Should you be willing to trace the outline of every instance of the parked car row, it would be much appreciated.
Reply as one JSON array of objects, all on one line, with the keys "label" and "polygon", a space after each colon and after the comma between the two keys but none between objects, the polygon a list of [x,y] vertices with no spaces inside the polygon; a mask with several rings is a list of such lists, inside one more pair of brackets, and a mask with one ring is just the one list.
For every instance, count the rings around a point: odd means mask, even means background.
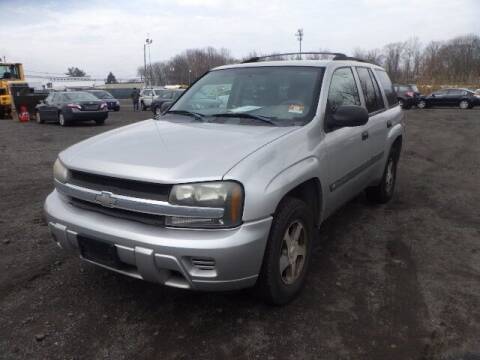
[{"label": "parked car row", "polygon": [[480,88],[475,91],[462,88],[453,88],[437,90],[428,95],[421,95],[416,85],[414,84],[396,84],[395,87],[399,103],[403,109],[410,109],[413,105],[420,109],[435,107],[458,107],[462,109],[469,109],[474,107],[480,105]]}]

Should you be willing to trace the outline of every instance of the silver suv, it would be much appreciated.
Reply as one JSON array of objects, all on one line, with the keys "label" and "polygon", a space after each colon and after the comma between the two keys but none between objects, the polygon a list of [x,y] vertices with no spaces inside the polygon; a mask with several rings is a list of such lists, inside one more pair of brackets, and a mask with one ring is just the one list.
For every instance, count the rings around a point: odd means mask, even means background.
[{"label": "silver suv", "polygon": [[140,122],[104,133],[77,144],[62,152],[54,165],[55,190],[46,198],[45,209],[50,229],[59,246],[81,256],[83,260],[126,275],[179,288],[199,290],[230,290],[254,286],[268,303],[285,304],[298,294],[304,283],[319,225],[344,203],[364,190],[369,200],[384,204],[392,198],[404,131],[402,112],[388,75],[381,67],[336,54],[332,60],[264,61],[258,58],[241,64],[224,66],[211,70],[187,90],[161,117]]}]

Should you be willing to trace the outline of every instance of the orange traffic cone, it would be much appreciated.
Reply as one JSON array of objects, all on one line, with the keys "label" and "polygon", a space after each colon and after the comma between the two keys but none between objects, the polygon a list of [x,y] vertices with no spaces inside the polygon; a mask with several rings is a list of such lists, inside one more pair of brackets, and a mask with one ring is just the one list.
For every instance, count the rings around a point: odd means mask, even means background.
[{"label": "orange traffic cone", "polygon": [[30,121],[30,117],[28,112],[26,106],[20,106],[19,121],[22,122],[28,122]]}]

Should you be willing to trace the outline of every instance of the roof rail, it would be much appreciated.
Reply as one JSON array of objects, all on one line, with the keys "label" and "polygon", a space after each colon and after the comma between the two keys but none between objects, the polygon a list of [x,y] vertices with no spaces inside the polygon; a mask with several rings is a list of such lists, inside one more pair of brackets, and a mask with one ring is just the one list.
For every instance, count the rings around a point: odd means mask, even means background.
[{"label": "roof rail", "polygon": [[297,52],[295,53],[284,53],[267,55],[263,56],[253,57],[241,62],[244,63],[249,63],[258,62],[265,59],[283,56],[288,56],[297,55],[301,57],[303,55],[328,55],[332,56],[332,60],[349,60],[363,62],[367,62],[364,60],[348,56],[342,53],[330,52]]}]

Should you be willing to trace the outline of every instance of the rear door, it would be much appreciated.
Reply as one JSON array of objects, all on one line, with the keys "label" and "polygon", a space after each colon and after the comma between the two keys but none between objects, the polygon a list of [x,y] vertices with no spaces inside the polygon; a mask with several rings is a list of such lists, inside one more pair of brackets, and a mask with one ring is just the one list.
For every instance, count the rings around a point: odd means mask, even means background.
[{"label": "rear door", "polygon": [[365,170],[365,164],[368,162],[369,154],[365,133],[367,126],[335,128],[328,128],[327,123],[329,118],[340,105],[361,105],[358,87],[351,67],[342,67],[337,69],[333,72],[328,91],[328,98],[325,113],[325,137],[326,153],[328,173],[327,173],[329,196],[327,200],[329,210],[334,210],[350,199],[363,189],[366,185],[368,180]]},{"label": "rear door", "polygon": [[460,102],[461,98],[462,99],[464,91],[460,89],[451,89],[447,91],[446,100],[446,105],[451,106],[457,106]]},{"label": "rear door", "polygon": [[[369,164],[371,164],[367,171],[371,172],[375,169],[374,165],[381,160],[385,148],[388,129],[393,125],[389,120],[388,115],[385,111],[386,107],[379,85],[371,69],[366,67],[357,67],[356,69],[360,83],[364,100],[365,106],[369,114],[369,119],[366,125],[366,130],[368,134],[368,140],[366,143],[368,147],[369,157]],[[397,103],[395,94],[389,95],[393,105]],[[391,91],[394,93],[392,85],[387,82],[386,86],[392,89]]]}]

